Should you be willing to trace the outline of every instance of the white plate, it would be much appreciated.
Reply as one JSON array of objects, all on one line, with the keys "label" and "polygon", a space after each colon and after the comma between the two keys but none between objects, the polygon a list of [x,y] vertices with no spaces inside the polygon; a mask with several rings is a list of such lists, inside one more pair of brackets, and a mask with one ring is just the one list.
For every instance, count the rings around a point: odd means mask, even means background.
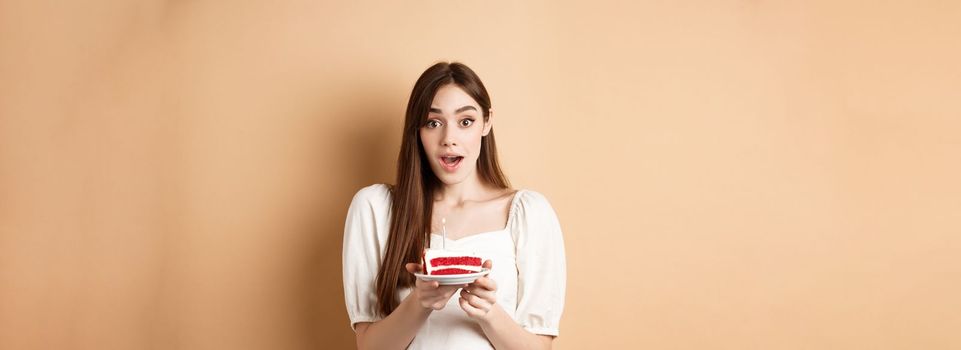
[{"label": "white plate", "polygon": [[414,274],[419,279],[427,281],[438,281],[440,285],[451,285],[468,284],[473,282],[478,278],[489,274],[490,269],[484,268],[480,271],[475,273],[448,275],[428,275],[417,273]]}]

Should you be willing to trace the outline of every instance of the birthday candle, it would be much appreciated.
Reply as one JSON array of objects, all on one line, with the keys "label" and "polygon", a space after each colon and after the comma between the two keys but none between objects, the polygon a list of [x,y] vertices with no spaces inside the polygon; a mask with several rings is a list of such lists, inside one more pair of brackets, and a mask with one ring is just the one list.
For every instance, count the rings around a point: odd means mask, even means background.
[{"label": "birthday candle", "polygon": [[446,218],[442,218],[442,228],[443,236],[442,249],[446,250],[446,242],[447,238],[446,233]]}]

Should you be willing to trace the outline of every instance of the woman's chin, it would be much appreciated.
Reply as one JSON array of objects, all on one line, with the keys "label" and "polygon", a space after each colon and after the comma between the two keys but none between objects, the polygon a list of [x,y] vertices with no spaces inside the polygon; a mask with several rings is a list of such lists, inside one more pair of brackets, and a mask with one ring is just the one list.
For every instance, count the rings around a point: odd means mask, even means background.
[{"label": "woman's chin", "polygon": [[442,184],[449,186],[456,185],[462,183],[466,180],[467,176],[459,174],[442,174],[444,175],[438,176],[438,178]]}]

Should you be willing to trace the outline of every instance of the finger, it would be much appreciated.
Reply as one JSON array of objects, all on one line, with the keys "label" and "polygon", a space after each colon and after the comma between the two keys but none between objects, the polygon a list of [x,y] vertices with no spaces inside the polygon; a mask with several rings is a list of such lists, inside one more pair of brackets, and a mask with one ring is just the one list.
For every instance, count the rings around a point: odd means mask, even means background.
[{"label": "finger", "polygon": [[423,291],[433,291],[437,290],[439,286],[439,282],[435,281],[425,281],[420,279],[416,279],[415,284],[415,286],[419,289]]},{"label": "finger", "polygon": [[479,287],[487,290],[496,291],[497,289],[496,283],[492,278],[486,277],[481,277],[474,281],[471,285],[474,287]]},{"label": "finger", "polygon": [[[427,300],[427,303],[435,303],[444,304],[448,303],[456,292],[456,290],[451,290],[448,292],[434,291],[434,293],[429,296],[425,297],[425,300]],[[440,309],[434,308],[438,311]]]},{"label": "finger", "polygon": [[[427,303],[442,302],[447,302],[460,287],[458,286],[445,286],[431,287],[432,286],[421,288],[419,293],[422,300],[426,300]],[[435,284],[438,282],[436,281],[427,282],[425,283]]]},{"label": "finger", "polygon": [[446,296],[448,298],[454,294],[458,289],[462,289],[458,286],[442,286],[437,289],[440,295]]},{"label": "finger", "polygon": [[462,298],[460,298],[458,302],[460,307],[470,316],[477,316],[475,317],[483,316],[483,311],[480,310],[472,306],[466,299]]},{"label": "finger", "polygon": [[492,260],[486,260],[482,265],[483,268],[491,269],[492,267]]},{"label": "finger", "polygon": [[475,308],[484,312],[485,314],[489,310],[492,305],[484,299],[472,294],[465,292],[461,292],[461,299],[466,300],[469,304]]},{"label": "finger", "polygon": [[421,264],[415,263],[408,263],[404,265],[406,269],[409,273],[415,274],[413,273],[421,273]]},{"label": "finger", "polygon": [[468,293],[465,291],[460,294],[461,298],[466,300],[473,306],[480,309],[484,310],[488,310],[492,303],[491,303],[480,296],[474,294]]},{"label": "finger", "polygon": [[481,298],[485,300],[489,303],[492,304],[496,303],[496,294],[495,292],[479,288],[472,289],[465,289],[466,292],[470,294]]},{"label": "finger", "polygon": [[445,285],[438,287],[443,290],[454,290],[456,291],[458,289],[464,288],[468,285]]}]

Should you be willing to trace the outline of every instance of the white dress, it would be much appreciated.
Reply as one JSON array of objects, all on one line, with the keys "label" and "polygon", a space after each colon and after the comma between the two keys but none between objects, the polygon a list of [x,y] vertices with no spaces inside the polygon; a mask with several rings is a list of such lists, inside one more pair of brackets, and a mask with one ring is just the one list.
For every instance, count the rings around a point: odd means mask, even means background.
[{"label": "white dress", "polygon": [[[535,191],[519,190],[512,200],[506,227],[500,230],[471,235],[457,240],[447,240],[447,248],[472,250],[483,258],[492,260],[493,267],[490,276],[497,284],[497,306],[501,307],[522,327],[532,333],[557,336],[564,303],[566,283],[566,264],[563,239],[557,216],[545,197]],[[343,275],[345,300],[352,329],[357,322],[375,322],[382,318],[377,315],[375,277],[386,250],[391,200],[387,185],[377,184],[362,189],[354,196],[346,218],[343,253]],[[444,309],[432,312],[407,349],[494,349],[479,326],[458,305],[458,294],[453,295]],[[431,247],[440,247],[444,237],[432,233]],[[410,288],[398,290],[399,300],[403,300],[410,292]]]}]

